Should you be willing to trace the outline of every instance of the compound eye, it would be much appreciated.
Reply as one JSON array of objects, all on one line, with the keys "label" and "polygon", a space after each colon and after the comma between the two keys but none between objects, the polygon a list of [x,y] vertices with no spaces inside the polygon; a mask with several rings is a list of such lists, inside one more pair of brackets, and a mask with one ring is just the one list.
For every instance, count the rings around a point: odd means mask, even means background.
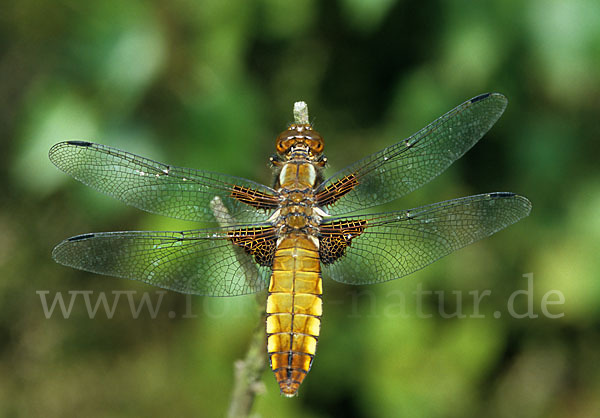
[{"label": "compound eye", "polygon": [[318,139],[311,139],[307,141],[307,144],[311,150],[312,151],[317,154],[320,154],[323,150],[324,146],[322,140]]},{"label": "compound eye", "polygon": [[292,138],[283,138],[278,141],[276,146],[277,150],[280,154],[284,154],[285,153],[292,147],[294,143],[294,139]]}]

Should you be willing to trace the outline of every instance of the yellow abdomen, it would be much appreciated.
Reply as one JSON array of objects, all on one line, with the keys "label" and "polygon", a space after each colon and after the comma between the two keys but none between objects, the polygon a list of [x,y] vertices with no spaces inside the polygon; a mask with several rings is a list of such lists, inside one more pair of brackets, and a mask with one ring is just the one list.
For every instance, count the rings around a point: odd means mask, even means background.
[{"label": "yellow abdomen", "polygon": [[311,367],[320,330],[320,318],[322,314],[322,286],[318,248],[306,235],[298,234],[283,239],[275,253],[267,303],[266,331],[267,335],[267,346],[271,365],[280,386],[281,392],[287,396],[293,396]]}]

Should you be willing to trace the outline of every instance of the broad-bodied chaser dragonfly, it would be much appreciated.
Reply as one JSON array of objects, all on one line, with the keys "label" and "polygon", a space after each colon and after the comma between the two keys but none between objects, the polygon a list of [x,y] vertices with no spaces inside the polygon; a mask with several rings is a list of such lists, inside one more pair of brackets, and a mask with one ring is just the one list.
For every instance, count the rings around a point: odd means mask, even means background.
[{"label": "broad-bodied chaser dragonfly", "polygon": [[54,145],[49,152],[50,159],[57,167],[90,187],[143,210],[184,220],[218,222],[214,228],[172,232],[124,232],[88,233],[67,239],[54,248],[53,257],[58,263],[96,273],[137,280],[183,293],[214,296],[237,296],[267,290],[266,323],[267,347],[271,367],[284,395],[294,396],[311,367],[316,350],[322,312],[322,277],[353,285],[385,282],[405,276],[458,249],[490,235],[530,214],[531,203],[524,197],[508,192],[494,192],[445,201],[408,210],[362,215],[356,212],[394,200],[420,187],[442,172],[476,143],[493,126],[505,109],[508,100],[497,92],[472,98],[439,118],[415,134],[344,168],[325,181],[323,171],[326,164],[323,139],[307,120],[293,124],[276,138],[276,155],[270,159],[275,175],[272,187],[228,175],[167,165],[109,147],[84,141],[67,141]]}]

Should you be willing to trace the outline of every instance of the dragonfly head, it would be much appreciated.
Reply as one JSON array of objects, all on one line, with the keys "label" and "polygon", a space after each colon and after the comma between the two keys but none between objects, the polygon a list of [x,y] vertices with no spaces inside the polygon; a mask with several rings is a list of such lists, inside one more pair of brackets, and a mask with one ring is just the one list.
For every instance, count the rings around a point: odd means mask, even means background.
[{"label": "dragonfly head", "polygon": [[292,124],[288,129],[283,132],[277,137],[276,144],[277,152],[282,155],[297,151],[304,150],[308,152],[312,157],[316,157],[320,156],[324,148],[324,141],[322,137],[317,131],[313,130],[311,124]]}]

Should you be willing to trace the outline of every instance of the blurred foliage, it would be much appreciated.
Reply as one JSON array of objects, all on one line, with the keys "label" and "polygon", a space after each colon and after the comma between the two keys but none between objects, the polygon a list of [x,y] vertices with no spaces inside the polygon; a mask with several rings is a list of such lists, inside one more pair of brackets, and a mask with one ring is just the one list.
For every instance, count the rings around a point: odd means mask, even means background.
[{"label": "blurred foliage", "polygon": [[[481,143],[435,181],[385,209],[415,206],[465,195],[497,190],[519,192],[534,202],[532,216],[503,232],[446,258],[404,280],[357,288],[326,282],[322,336],[314,366],[296,399],[281,398],[271,372],[265,372],[266,393],[257,399],[255,412],[261,416],[434,417],[593,417],[600,411],[600,216],[600,145],[600,3],[595,0],[468,1],[278,1],[102,0],[92,2],[4,0],[0,22],[0,101],[2,201],[0,220],[0,411],[1,417],[222,416],[227,409],[235,360],[242,356],[256,322],[253,297],[213,299],[165,293],[157,319],[144,312],[136,320],[122,300],[111,320],[101,313],[91,320],[80,298],[68,320],[57,313],[46,320],[37,291],[47,290],[50,302],[56,293],[80,290],[94,293],[135,290],[134,301],[140,303],[144,291],[156,299],[155,289],[141,284],[74,271],[52,263],[50,249],[65,237],[89,231],[192,228],[196,227],[136,211],[90,190],[55,169],[46,158],[51,144],[66,139],[89,139],[180,166],[198,167],[270,182],[266,161],[273,150],[274,138],[292,120],[292,103],[307,100],[315,126],[325,136],[331,171],[407,136],[464,100],[486,91],[502,91],[510,100],[506,113]],[[492,290],[479,307],[484,318],[444,318],[438,311],[439,293],[426,295],[424,309],[432,318],[419,318],[413,291],[442,291],[444,312],[456,312],[458,291],[465,314],[473,313],[472,291]],[[507,299],[517,290],[527,288],[526,273],[534,272],[533,306],[538,318],[515,319],[506,314]],[[566,303],[549,308],[565,315],[555,320],[541,314],[540,304],[549,290],[561,291]],[[517,312],[527,311],[525,296],[517,298]],[[182,317],[190,302],[197,319]]]}]

